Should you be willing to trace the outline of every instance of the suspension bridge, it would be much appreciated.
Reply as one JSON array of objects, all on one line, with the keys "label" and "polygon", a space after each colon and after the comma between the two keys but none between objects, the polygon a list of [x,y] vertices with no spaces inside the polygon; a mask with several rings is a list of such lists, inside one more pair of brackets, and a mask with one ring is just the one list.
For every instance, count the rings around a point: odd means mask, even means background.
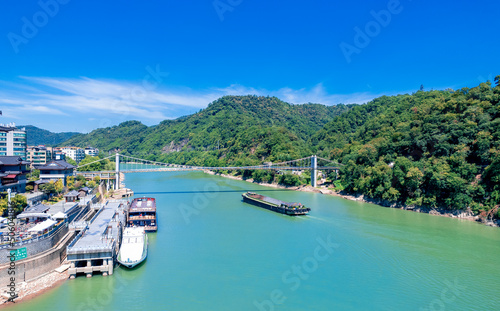
[{"label": "suspension bridge", "polygon": [[[317,187],[317,171],[337,171],[340,169],[339,164],[327,159],[319,157],[315,155],[299,159],[283,162],[276,163],[268,162],[262,165],[248,166],[234,166],[214,167],[200,166],[182,165],[153,161],[120,154],[116,154],[88,163],[79,166],[75,168],[75,174],[83,176],[88,179],[94,178],[98,176],[102,179],[111,180],[114,184],[114,190],[120,189],[120,173],[166,172],[187,171],[205,171],[228,170],[257,170],[296,171],[311,170],[311,186]],[[115,157],[115,170],[89,171],[85,171],[85,168],[91,167],[97,163],[111,159]]]}]

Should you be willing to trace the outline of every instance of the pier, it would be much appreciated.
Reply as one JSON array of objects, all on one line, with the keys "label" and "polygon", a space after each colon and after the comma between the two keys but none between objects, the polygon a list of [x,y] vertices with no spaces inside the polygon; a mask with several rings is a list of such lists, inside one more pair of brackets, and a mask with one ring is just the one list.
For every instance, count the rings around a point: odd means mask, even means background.
[{"label": "pier", "polygon": [[125,209],[128,205],[128,201],[109,201],[107,204],[100,208],[87,227],[81,231],[67,247],[67,259],[70,263],[69,273],[71,278],[75,278],[78,273],[84,273],[88,277],[92,277],[94,272],[101,272],[103,276],[112,275],[114,263],[118,254],[122,234],[122,230],[125,223]]}]

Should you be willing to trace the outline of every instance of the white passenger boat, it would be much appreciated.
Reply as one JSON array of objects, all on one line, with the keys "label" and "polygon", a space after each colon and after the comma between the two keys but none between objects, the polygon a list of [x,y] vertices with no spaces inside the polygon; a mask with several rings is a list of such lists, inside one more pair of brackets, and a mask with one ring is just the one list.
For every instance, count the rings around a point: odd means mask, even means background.
[{"label": "white passenger boat", "polygon": [[122,241],[122,244],[119,253],[117,261],[128,268],[132,268],[140,263],[146,259],[147,255],[148,239],[143,227],[129,227],[124,230]]}]

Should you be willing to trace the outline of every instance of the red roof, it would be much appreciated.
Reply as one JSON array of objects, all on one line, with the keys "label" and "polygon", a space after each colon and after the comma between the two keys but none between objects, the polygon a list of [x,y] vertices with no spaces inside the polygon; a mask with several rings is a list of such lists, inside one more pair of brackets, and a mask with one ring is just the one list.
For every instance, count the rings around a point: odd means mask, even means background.
[{"label": "red roof", "polygon": [[5,177],[6,178],[15,178],[18,176],[15,174],[10,174]]}]

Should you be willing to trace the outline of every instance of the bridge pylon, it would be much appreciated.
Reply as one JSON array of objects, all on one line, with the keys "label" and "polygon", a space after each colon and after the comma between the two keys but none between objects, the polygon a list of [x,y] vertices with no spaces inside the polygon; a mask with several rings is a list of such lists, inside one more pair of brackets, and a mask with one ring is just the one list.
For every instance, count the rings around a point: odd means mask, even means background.
[{"label": "bridge pylon", "polygon": [[115,190],[119,190],[120,186],[120,157],[119,153],[116,153],[115,156]]},{"label": "bridge pylon", "polygon": [[311,185],[312,187],[316,187],[317,185],[317,157],[318,156],[315,155],[311,156]]}]

